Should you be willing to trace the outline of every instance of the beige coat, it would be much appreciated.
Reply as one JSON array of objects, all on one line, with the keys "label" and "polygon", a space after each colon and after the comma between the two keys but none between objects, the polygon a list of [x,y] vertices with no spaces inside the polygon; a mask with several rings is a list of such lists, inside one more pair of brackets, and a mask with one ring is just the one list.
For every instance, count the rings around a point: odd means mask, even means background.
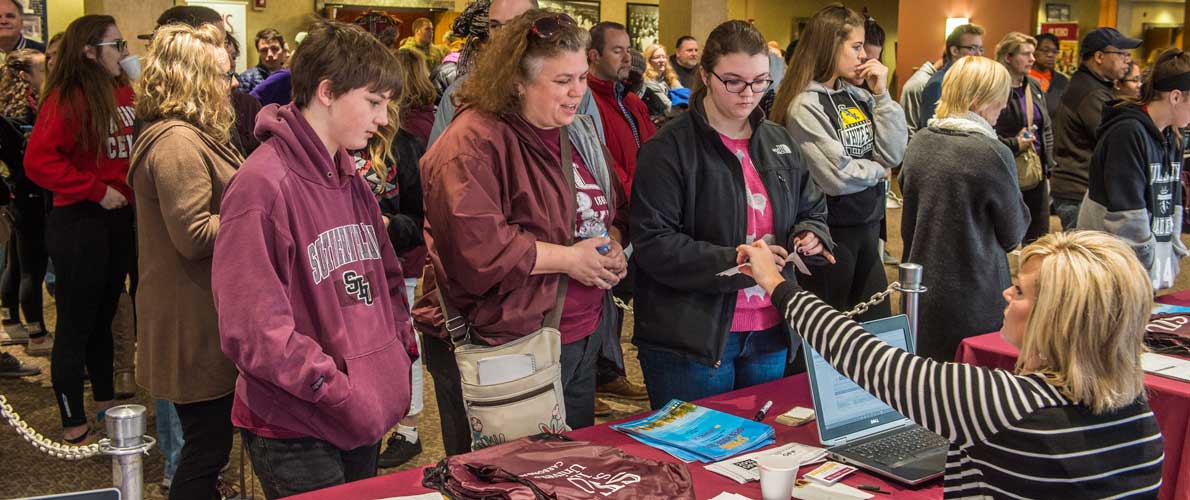
[{"label": "beige coat", "polygon": [[220,143],[190,124],[177,120],[162,120],[147,125],[136,140],[128,176],[136,197],[139,286],[136,296],[138,339],[136,381],[156,398],[179,403],[191,403],[211,400],[233,393],[237,370],[221,351],[217,319],[211,289],[211,269],[214,244],[219,225],[220,201],[227,184],[243,159],[228,143]]}]

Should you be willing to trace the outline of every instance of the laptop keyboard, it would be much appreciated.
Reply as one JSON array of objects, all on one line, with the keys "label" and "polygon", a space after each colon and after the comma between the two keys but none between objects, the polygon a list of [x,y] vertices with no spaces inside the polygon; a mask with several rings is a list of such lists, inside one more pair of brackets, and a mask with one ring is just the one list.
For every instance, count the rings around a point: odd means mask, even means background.
[{"label": "laptop keyboard", "polygon": [[911,430],[891,435],[846,449],[848,453],[873,460],[887,465],[894,464],[913,457],[917,452],[949,444],[946,439],[921,427],[916,427]]}]

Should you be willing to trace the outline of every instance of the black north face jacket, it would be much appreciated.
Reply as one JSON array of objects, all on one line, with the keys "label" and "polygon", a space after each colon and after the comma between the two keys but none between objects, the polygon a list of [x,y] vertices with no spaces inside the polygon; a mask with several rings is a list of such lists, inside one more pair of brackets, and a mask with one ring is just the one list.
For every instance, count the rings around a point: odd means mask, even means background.
[{"label": "black north face jacket", "polygon": [[[717,131],[709,125],[701,99],[692,99],[690,111],[673,120],[641,147],[632,193],[630,221],[634,263],[637,269],[634,296],[635,323],[634,342],[637,346],[673,352],[710,366],[719,366],[730,328],[739,291],[756,285],[748,276],[720,277],[716,274],[736,264],[736,246],[747,242],[747,212],[745,183],[739,159],[722,143]],[[759,108],[750,117],[753,130],[748,153],[767,190],[773,218],[776,243],[790,250],[793,237],[807,230],[816,234],[831,251],[835,247],[826,224],[827,210],[825,196],[813,182],[796,145],[783,127],[766,120]],[[782,272],[788,280],[795,279],[792,264]],[[791,355],[797,345],[786,325]]]}]

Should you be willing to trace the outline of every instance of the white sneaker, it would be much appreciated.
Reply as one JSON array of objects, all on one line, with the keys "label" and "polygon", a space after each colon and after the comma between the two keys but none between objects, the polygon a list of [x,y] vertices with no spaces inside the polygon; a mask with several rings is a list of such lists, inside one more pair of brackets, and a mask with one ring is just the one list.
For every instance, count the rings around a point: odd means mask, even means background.
[{"label": "white sneaker", "polygon": [[44,337],[43,337],[41,342],[30,339],[25,346],[25,354],[31,356],[47,356],[51,354],[54,344],[54,334],[50,334]]},{"label": "white sneaker", "polygon": [[11,324],[4,324],[0,330],[0,345],[7,345],[24,344],[28,341],[29,333],[24,326],[20,322]]}]

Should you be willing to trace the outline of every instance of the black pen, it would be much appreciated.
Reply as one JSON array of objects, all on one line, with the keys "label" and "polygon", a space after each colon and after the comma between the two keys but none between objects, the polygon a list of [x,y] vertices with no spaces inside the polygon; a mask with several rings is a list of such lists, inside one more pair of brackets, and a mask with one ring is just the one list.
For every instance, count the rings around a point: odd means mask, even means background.
[{"label": "black pen", "polygon": [[770,409],[773,403],[771,400],[765,403],[759,411],[755,414],[754,421],[758,422],[763,420]]},{"label": "black pen", "polygon": [[890,492],[882,490],[879,486],[872,485],[868,485],[858,485],[857,488],[861,490],[869,491],[877,493],[886,494],[890,494]]}]

